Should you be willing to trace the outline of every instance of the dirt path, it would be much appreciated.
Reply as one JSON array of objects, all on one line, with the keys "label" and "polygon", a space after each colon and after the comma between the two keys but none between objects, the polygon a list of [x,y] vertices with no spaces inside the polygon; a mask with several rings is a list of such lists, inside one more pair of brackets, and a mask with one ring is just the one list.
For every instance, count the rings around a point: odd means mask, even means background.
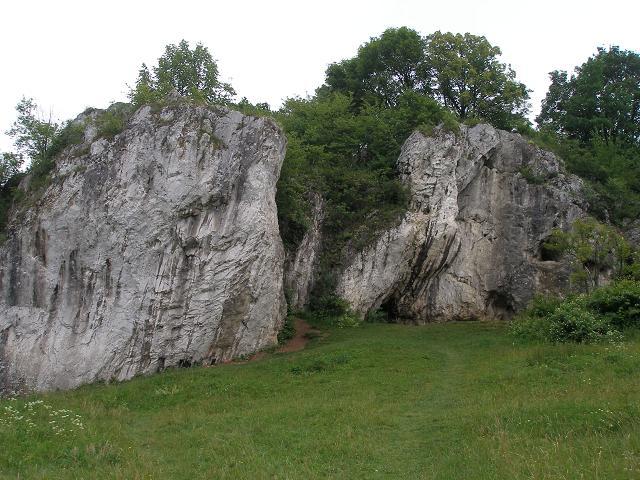
[{"label": "dirt path", "polygon": [[[295,331],[295,335],[284,344],[278,347],[274,352],[281,353],[295,352],[298,351],[303,350],[310,339],[310,333],[320,334],[320,332],[312,327],[305,320],[296,317],[294,321]],[[244,360],[234,360],[225,363],[240,364],[244,364],[253,361],[259,360],[267,357],[270,353],[262,351],[257,353]]]},{"label": "dirt path", "polygon": [[277,349],[277,352],[283,353],[286,352],[295,352],[304,349],[309,340],[309,336],[307,334],[310,332],[317,332],[305,321],[299,318],[294,319],[295,335],[283,345]]}]

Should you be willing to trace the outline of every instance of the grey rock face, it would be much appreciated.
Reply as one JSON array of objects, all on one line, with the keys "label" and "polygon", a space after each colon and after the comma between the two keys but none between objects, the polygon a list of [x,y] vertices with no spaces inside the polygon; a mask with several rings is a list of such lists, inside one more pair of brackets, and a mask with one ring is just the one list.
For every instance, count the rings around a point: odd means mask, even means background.
[{"label": "grey rock face", "polygon": [[66,388],[97,380],[120,380],[172,366],[225,361],[275,343],[277,332],[284,318],[283,271],[284,254],[277,223],[275,191],[286,143],[283,132],[269,119],[249,117],[233,111],[181,105],[154,112],[144,106],[114,140],[95,139],[95,129],[86,129],[86,142],[58,160],[52,182],[37,205],[14,219],[8,240],[0,249],[0,380],[5,388],[22,387],[39,390]]},{"label": "grey rock face", "polygon": [[485,124],[471,128],[462,125],[458,135],[438,129],[434,137],[426,137],[416,131],[406,142],[398,161],[403,180],[411,190],[411,207],[401,223],[383,234],[375,245],[358,255],[340,277],[337,293],[351,304],[355,311],[363,315],[382,306],[399,319],[418,323],[445,320],[508,317],[525,306],[536,292],[555,292],[567,285],[568,265],[545,259],[540,247],[554,228],[567,228],[577,218],[584,215],[580,194],[581,184],[577,177],[563,174],[556,156],[530,144],[519,135],[497,130]]},{"label": "grey rock face", "polygon": [[315,193],[311,195],[312,213],[311,227],[306,231],[301,242],[296,251],[288,254],[285,266],[285,288],[288,292],[290,306],[295,309],[301,309],[305,307],[309,299],[309,295],[312,288],[321,247],[321,229],[325,214],[325,206],[324,201],[320,195]]}]

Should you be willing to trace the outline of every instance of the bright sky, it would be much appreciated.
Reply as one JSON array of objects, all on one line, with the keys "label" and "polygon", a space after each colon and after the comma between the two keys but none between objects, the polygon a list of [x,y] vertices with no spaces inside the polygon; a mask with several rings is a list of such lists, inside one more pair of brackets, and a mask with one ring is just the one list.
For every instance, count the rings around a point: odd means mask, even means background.
[{"label": "bright sky", "polygon": [[[617,45],[625,49],[640,51],[640,1],[634,0],[538,0],[534,2],[507,0],[421,0],[374,1],[325,0],[321,2],[274,0],[194,1],[190,0],[140,1],[5,0],[0,3],[0,55],[3,67],[0,95],[0,132],[4,133],[14,121],[16,103],[23,95],[34,98],[43,109],[61,120],[71,118],[88,106],[105,107],[111,102],[126,99],[127,85],[133,85],[140,63],[153,65],[167,44],[185,40],[204,43],[217,60],[223,79],[231,82],[240,97],[247,96],[251,102],[266,101],[277,107],[286,97],[310,94],[321,84],[328,64],[354,55],[359,45],[390,27],[408,26],[425,35],[437,30],[483,35],[503,51],[503,61],[512,65],[520,80],[532,89],[532,108],[536,113],[548,87],[548,72],[557,69],[571,70],[595,52],[597,46]],[[0,150],[8,150],[12,142],[4,135],[0,135]]]}]

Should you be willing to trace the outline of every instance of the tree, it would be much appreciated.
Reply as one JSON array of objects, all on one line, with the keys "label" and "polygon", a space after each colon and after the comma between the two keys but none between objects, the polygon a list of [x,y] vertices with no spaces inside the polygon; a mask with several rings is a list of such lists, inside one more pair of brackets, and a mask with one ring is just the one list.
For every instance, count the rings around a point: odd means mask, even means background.
[{"label": "tree", "polygon": [[602,273],[609,271],[615,276],[621,276],[626,270],[626,265],[632,256],[633,252],[626,240],[613,227],[598,222],[594,219],[589,218],[577,220],[573,223],[571,231],[554,230],[549,240],[545,245],[546,249],[562,254],[568,255],[573,262],[574,270],[571,276],[572,281],[582,286],[584,290],[588,292],[598,287]]},{"label": "tree", "polygon": [[354,108],[361,109],[367,103],[393,108],[397,106],[404,93],[408,91],[434,97],[462,120],[473,117],[488,121],[497,127],[509,129],[528,123],[525,116],[528,111],[528,91],[525,85],[515,80],[515,72],[508,66],[499,61],[500,49],[491,45],[485,38],[469,34],[464,35],[437,32],[422,39],[416,31],[404,27],[396,29],[388,29],[379,37],[375,37],[360,47],[356,57],[332,64],[327,70],[325,86],[318,90],[320,95],[326,92],[339,92],[352,95]]},{"label": "tree", "polygon": [[406,27],[386,29],[380,37],[374,37],[360,47],[356,57],[329,65],[326,74],[326,85],[331,90],[353,95],[354,104],[359,107],[366,101],[382,104],[389,107],[395,106],[402,93],[407,90],[425,93],[429,93],[429,72],[425,60],[424,41],[417,32]]},{"label": "tree", "polygon": [[230,85],[220,81],[217,64],[206,47],[198,43],[194,49],[190,49],[188,42],[183,39],[178,45],[170,44],[165,47],[165,52],[158,60],[158,64],[151,73],[145,63],[141,66],[135,88],[131,90],[129,96],[135,104],[149,103],[162,98],[174,90],[180,95],[211,103],[228,103],[236,93]]},{"label": "tree", "polygon": [[462,119],[474,117],[488,121],[498,128],[510,129],[521,123],[526,123],[525,116],[528,111],[528,90],[525,85],[515,80],[515,72],[508,66],[497,60],[502,50],[491,45],[485,37],[465,34],[442,33],[438,31],[426,38],[426,60],[432,72],[432,90],[438,100]]},{"label": "tree", "polygon": [[596,135],[606,140],[613,139],[636,145],[640,142],[640,55],[636,52],[621,50],[617,45],[606,50],[599,47],[597,53],[580,66],[575,68],[575,73],[570,78],[566,71],[554,71],[550,73],[551,83],[548,93],[542,103],[541,113],[535,120],[540,127],[549,129],[559,134],[588,143]]},{"label": "tree", "polygon": [[18,174],[23,163],[23,159],[22,155],[13,153],[0,153],[0,188],[7,184],[8,181],[17,174]]},{"label": "tree", "polygon": [[31,159],[32,163],[43,161],[47,158],[49,150],[59,129],[59,125],[53,121],[51,113],[46,117],[41,113],[32,98],[25,98],[24,96],[16,106],[17,118],[13,125],[7,134],[14,138],[14,143],[18,153],[26,156]]}]

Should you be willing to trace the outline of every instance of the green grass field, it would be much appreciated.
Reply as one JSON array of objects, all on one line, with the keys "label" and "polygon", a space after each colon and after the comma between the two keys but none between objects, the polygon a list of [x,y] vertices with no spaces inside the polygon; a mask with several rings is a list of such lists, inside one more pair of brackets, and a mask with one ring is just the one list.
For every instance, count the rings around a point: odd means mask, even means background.
[{"label": "green grass field", "polygon": [[351,329],[328,329],[328,335],[296,353],[276,354],[249,364],[175,370],[121,384],[88,386],[74,391],[0,402],[0,474],[1,478],[242,479],[342,478],[347,479],[638,479],[640,474],[640,338],[636,335],[621,345],[554,345],[514,344],[502,323],[456,323],[421,326],[370,324]]}]

